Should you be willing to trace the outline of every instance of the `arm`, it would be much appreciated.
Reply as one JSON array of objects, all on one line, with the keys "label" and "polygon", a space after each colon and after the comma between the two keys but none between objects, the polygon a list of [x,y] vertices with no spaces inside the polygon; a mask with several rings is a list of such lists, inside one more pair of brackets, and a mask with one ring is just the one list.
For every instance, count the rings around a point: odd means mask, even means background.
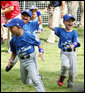
[{"label": "arm", "polygon": [[38,21],[38,25],[41,24],[42,24],[42,19],[41,14],[39,10],[40,9],[37,9]]},{"label": "arm", "polygon": [[42,17],[40,16],[38,16],[38,25],[41,24],[42,24]]},{"label": "arm", "polygon": [[80,44],[76,42],[75,42],[71,45],[69,45],[69,48],[72,49],[78,47],[80,47]]},{"label": "arm", "polygon": [[50,13],[50,17],[48,22],[48,26],[51,30],[55,31],[54,27],[52,26],[53,20],[53,10],[51,9]]},{"label": "arm", "polygon": [[39,57],[41,57],[41,60],[44,61],[45,61],[44,57],[43,56],[44,51],[42,47],[42,44],[41,44],[38,46],[39,50]]},{"label": "arm", "polygon": [[4,28],[2,23],[1,25],[1,29],[3,32],[4,34]]},{"label": "arm", "polygon": [[16,56],[16,54],[14,53],[12,53],[8,63],[8,67],[9,69],[11,65],[12,67],[12,64]]},{"label": "arm", "polygon": [[63,18],[65,9],[65,1],[62,1],[62,5],[61,14],[61,18]]},{"label": "arm", "polygon": [[75,30],[73,38],[73,41],[72,45],[69,46],[69,48],[72,48],[70,49],[75,48],[76,48],[81,46],[79,41],[78,34]]},{"label": "arm", "polygon": [[14,6],[11,6],[3,10],[1,10],[1,14],[3,14],[11,11],[14,10]]}]

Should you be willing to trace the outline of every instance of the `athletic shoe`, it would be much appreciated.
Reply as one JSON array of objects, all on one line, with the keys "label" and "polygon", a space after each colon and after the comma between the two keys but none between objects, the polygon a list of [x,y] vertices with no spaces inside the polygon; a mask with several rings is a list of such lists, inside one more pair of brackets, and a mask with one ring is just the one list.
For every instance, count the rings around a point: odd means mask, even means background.
[{"label": "athletic shoe", "polygon": [[67,77],[60,75],[60,79],[59,77],[57,84],[58,83],[59,86],[62,86],[64,82],[64,79]]}]

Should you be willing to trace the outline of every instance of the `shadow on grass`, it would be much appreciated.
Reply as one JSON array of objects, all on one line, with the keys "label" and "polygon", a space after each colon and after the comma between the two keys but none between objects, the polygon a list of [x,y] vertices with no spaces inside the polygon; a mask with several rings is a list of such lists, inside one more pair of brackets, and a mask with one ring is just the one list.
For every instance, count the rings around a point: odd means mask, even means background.
[{"label": "shadow on grass", "polygon": [[0,51],[2,52],[6,52],[7,54],[8,50],[4,50],[6,49]]},{"label": "shadow on grass", "polygon": [[[80,74],[76,75],[75,80],[74,79],[75,83],[74,86],[75,84],[74,88],[70,89],[66,88],[67,86],[67,81],[68,77],[65,79],[64,84],[63,86],[58,86],[57,81],[60,75],[60,71],[54,72],[40,70],[39,73],[40,71],[40,75],[42,75],[42,80],[44,84],[47,91],[50,92],[83,92],[84,90],[84,82],[80,82],[84,79],[84,75],[82,74]],[[3,85],[4,84],[5,86],[5,82],[7,85],[7,83],[11,85],[12,86],[14,84],[20,87],[21,81],[20,70],[18,69],[13,68],[10,72],[5,72],[5,71],[3,68],[1,71],[1,84]],[[4,88],[3,89],[4,85],[2,88],[2,92]],[[24,88],[24,86],[26,85],[22,84]],[[79,78],[81,81],[78,81]],[[28,86],[28,89],[30,92],[29,88]],[[10,89],[8,88],[7,88],[8,90]],[[13,92],[15,90],[14,88]],[[32,88],[33,90],[33,87]]]},{"label": "shadow on grass", "polygon": [[39,39],[42,41],[47,42],[47,39],[41,38]]}]

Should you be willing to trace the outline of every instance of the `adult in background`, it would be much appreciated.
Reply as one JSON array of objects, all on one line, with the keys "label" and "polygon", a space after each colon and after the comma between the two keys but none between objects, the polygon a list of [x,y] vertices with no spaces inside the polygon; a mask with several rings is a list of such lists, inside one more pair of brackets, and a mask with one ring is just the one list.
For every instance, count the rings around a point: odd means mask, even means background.
[{"label": "adult in background", "polygon": [[35,61],[34,59],[36,58],[35,49],[34,51],[34,46],[38,46],[39,50],[39,56],[42,57],[44,52],[44,50],[43,50],[41,42],[35,35],[27,33],[25,30],[25,33],[23,29],[24,21],[18,18],[13,18],[11,21],[4,25],[5,27],[9,27],[11,32],[11,33],[15,34],[10,41],[10,47],[12,52],[11,55],[10,59],[8,65],[9,63],[8,67],[10,68],[10,65],[11,67],[16,56],[17,54],[20,60],[20,65],[21,79],[24,84],[28,84],[28,78],[29,76],[32,80],[34,88],[38,91],[36,92],[45,92],[45,89],[43,83],[39,78],[37,73],[36,64],[35,66]]},{"label": "adult in background", "polygon": [[[51,25],[59,27],[60,23],[62,28],[63,27],[64,29],[63,18],[63,17],[65,13],[65,1],[50,1],[50,6],[49,4],[48,9],[49,11],[52,7],[54,11],[53,18],[53,24]],[[55,41],[55,35],[53,31],[51,29],[51,33],[47,41],[49,43],[54,43]]]},{"label": "adult in background", "polygon": [[76,23],[75,23],[77,26],[77,12],[79,7],[80,7],[81,15],[80,22],[79,26],[82,27],[84,27],[84,1],[70,1],[69,4],[69,8],[70,8],[69,12],[74,15],[75,19],[76,19]]},{"label": "adult in background", "polygon": [[[21,13],[19,5],[19,2],[17,1],[1,1],[1,7],[2,11],[1,9],[1,14],[5,14],[5,17],[7,22],[11,20],[13,18],[21,18]],[[11,34],[9,30],[8,32],[8,53],[10,53],[10,49],[9,42],[11,38]]]},{"label": "adult in background", "polygon": [[3,25],[6,23],[6,22],[3,16],[1,14],[1,44],[4,43],[4,42],[7,38],[7,34],[6,27],[5,29]]}]

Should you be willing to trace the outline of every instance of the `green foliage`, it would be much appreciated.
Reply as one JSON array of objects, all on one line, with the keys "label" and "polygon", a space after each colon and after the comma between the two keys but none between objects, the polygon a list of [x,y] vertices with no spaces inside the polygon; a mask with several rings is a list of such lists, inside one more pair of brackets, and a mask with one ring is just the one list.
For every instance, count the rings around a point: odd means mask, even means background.
[{"label": "green foliage", "polygon": [[[83,90],[84,84],[84,29],[80,28],[75,28],[75,30],[79,33],[79,37],[81,45],[81,47],[79,48],[77,48],[77,71],[76,76],[74,82],[75,80],[75,89],[67,89],[67,83],[68,75],[67,73],[67,77],[64,82],[64,85],[61,87],[58,86],[57,81],[59,77],[60,73],[61,66],[60,53],[60,49],[58,47],[58,41],[59,39],[56,35],[56,40],[55,44],[52,44],[46,43],[46,41],[50,33],[50,29],[46,26],[43,26],[43,30],[42,34],[38,35],[40,38],[42,42],[45,53],[44,54],[45,62],[42,62],[40,58],[38,56],[38,51],[37,54],[38,64],[39,68],[39,72],[43,77],[43,82],[45,86],[47,92],[64,92],[81,91],[82,88]],[[5,68],[8,63],[8,61],[10,57],[11,54],[8,54],[7,51],[7,41],[4,41],[6,42],[2,45],[1,46],[1,92],[34,92],[36,91],[33,87],[32,85],[26,85],[21,82],[20,73],[20,65],[19,60],[17,63],[12,69],[10,72],[5,72]]]}]

